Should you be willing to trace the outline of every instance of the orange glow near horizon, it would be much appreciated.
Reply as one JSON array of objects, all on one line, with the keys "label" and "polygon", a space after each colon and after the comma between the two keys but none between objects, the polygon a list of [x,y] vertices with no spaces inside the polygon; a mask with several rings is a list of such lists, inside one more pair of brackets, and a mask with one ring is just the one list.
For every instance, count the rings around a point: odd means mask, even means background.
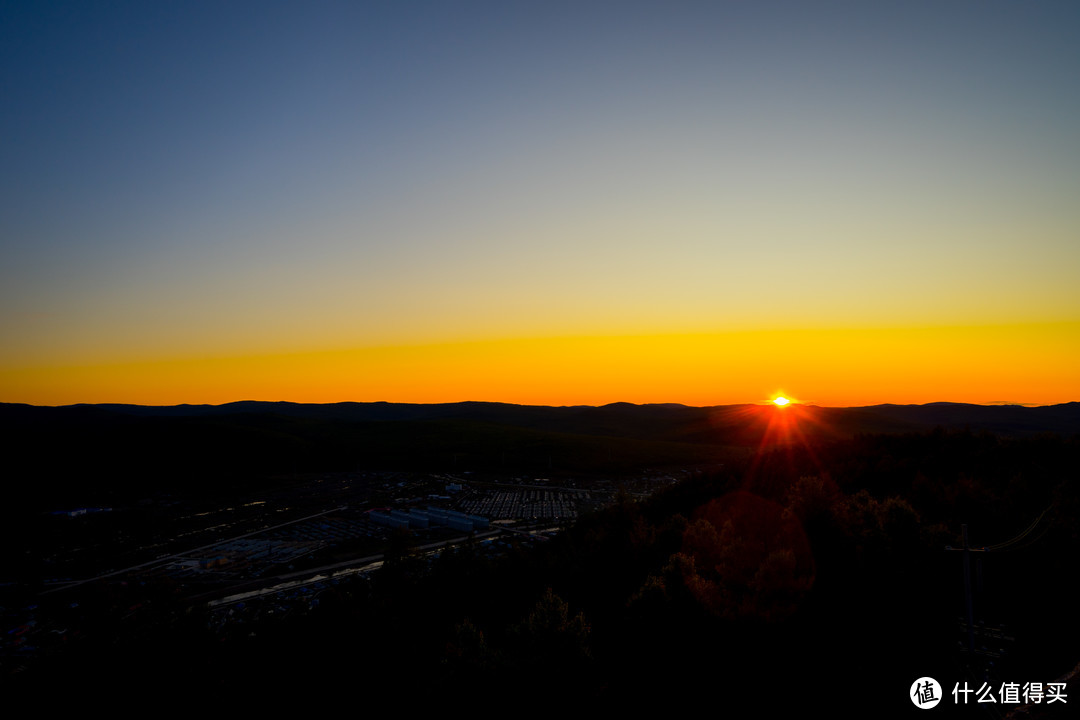
[{"label": "orange glow near horizon", "polygon": [[797,402],[823,406],[853,406],[883,403],[912,404],[940,401],[990,403],[1056,404],[1080,399],[1080,323],[976,327],[755,331],[703,334],[513,339],[226,357],[178,358],[73,366],[58,364],[0,368],[0,401],[50,405],[82,403],[217,404],[240,400],[284,400],[296,402],[381,401],[423,403],[475,400],[544,405],[598,405],[612,402],[673,403],[701,406],[760,402],[762,395],[775,398],[775,378],[781,377],[804,393]]},{"label": "orange glow near horizon", "polygon": [[878,4],[842,22],[820,22],[815,9],[776,13],[752,3],[688,3],[676,13],[655,2],[613,18],[600,4],[513,3],[499,13],[471,3],[440,12],[418,12],[407,3],[382,3],[371,13],[355,2],[314,14],[296,2],[260,18],[257,32],[220,32],[249,25],[241,3],[186,3],[183,23],[162,22],[151,3],[109,3],[93,12],[94,31],[70,35],[84,20],[38,8],[4,15],[4,70],[0,135],[18,139],[0,161],[0,402],[182,404],[258,400],[440,403],[471,400],[556,406],[613,403],[748,404],[781,416],[810,407],[935,402],[1051,404],[1080,400],[1080,166],[1074,112],[1073,48],[1062,37],[1079,19],[1071,3],[1001,3],[972,27],[965,8],[935,11],[934,22]]}]

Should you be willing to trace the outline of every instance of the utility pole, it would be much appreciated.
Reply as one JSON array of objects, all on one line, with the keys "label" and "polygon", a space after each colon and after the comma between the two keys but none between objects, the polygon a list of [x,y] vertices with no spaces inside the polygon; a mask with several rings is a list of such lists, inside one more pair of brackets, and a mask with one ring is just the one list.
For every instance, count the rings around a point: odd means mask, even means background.
[{"label": "utility pole", "polygon": [[[974,662],[977,655],[987,658],[989,662],[1002,656],[1005,652],[1000,643],[1014,641],[1004,625],[988,626],[980,622],[977,626],[974,616],[974,594],[972,586],[971,567],[972,553],[981,553],[994,552],[1012,549],[1032,531],[1042,518],[1041,514],[1028,530],[1008,541],[989,547],[985,546],[973,548],[970,543],[967,524],[962,524],[962,548],[945,547],[946,551],[959,551],[963,553],[963,569],[965,602],[966,648],[970,662]],[[980,592],[982,583],[981,557],[977,558]],[[977,635],[981,644],[977,650],[975,641]]]},{"label": "utility pole", "polygon": [[976,625],[974,617],[974,603],[971,573],[971,554],[989,552],[987,547],[972,548],[970,543],[967,524],[962,524],[962,547],[958,548],[946,546],[946,551],[959,551],[964,554],[962,559],[964,584],[967,645],[967,651],[973,655],[976,653],[975,644]]},{"label": "utility pole", "polygon": [[974,624],[970,561],[971,550],[968,535],[968,528],[967,524],[962,524],[963,560],[963,566],[967,623],[968,651],[974,654]]}]

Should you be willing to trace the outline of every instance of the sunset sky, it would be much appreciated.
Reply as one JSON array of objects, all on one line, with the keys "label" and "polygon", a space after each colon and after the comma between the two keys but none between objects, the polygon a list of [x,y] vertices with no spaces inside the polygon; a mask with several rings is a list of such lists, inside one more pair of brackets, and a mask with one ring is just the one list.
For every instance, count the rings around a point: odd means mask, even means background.
[{"label": "sunset sky", "polygon": [[704,405],[769,401],[776,392],[825,406],[948,401],[1046,404],[1080,400],[1080,4],[1073,2],[53,2],[0,2],[0,401],[55,405],[83,402],[218,403],[240,400],[439,402],[485,400],[547,405],[664,402]]}]

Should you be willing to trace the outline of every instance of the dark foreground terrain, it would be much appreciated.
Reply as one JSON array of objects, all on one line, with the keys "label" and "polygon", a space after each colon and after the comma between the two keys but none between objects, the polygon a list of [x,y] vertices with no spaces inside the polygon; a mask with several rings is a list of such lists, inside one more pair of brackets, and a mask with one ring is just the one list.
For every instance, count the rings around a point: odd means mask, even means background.
[{"label": "dark foreground terrain", "polygon": [[[385,406],[394,419],[250,412],[227,414],[80,408],[5,407],[4,431],[14,442],[5,488],[4,633],[4,693],[39,705],[240,700],[252,707],[287,699],[335,705],[340,697],[369,708],[377,697],[404,709],[468,707],[514,713],[566,708],[691,710],[703,699],[716,715],[887,717],[921,713],[907,697],[915,679],[930,675],[944,688],[937,715],[984,717],[1074,717],[1080,693],[1071,674],[1080,662],[1075,570],[1080,548],[1079,440],[1069,424],[1074,408],[1004,408],[988,421],[974,406],[932,406],[851,415],[757,409],[726,413],[677,406],[529,409],[525,419],[416,416],[418,406]],[[100,557],[71,559],[71,543],[132,555],[117,568],[149,562],[130,546],[155,540],[154,558],[215,540],[198,534],[263,532],[270,506],[289,524],[333,506],[335,540],[284,560],[295,569],[378,555],[381,565],[285,593],[214,606],[227,590],[162,572],[107,574]],[[366,510],[411,501],[461,503],[468,493],[592,502],[574,519],[517,518],[468,534],[383,529],[364,535]],[[253,561],[227,577],[256,586],[285,569]],[[58,524],[51,511],[82,506],[108,510],[110,525],[95,525],[90,513]],[[1010,702],[1011,687],[1036,683],[1063,698]],[[87,569],[102,578],[77,585],[41,575],[58,567]],[[171,515],[200,518],[228,503],[228,519],[186,526]],[[459,496],[439,502],[431,477],[449,478]],[[981,703],[952,692],[966,686],[996,700]],[[456,543],[434,554],[425,545],[439,538]],[[143,518],[141,530],[115,518]],[[962,552],[965,524],[972,552]],[[991,433],[976,420],[999,424]]]}]

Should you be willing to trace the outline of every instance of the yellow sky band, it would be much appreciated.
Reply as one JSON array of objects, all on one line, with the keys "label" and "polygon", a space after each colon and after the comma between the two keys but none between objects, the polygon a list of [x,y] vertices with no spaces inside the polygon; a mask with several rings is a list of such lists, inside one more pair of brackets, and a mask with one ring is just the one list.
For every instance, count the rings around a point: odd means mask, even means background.
[{"label": "yellow sky band", "polygon": [[323,403],[349,400],[429,403],[479,400],[548,405],[673,402],[697,406],[746,402],[768,402],[780,392],[799,401],[831,406],[942,401],[1052,404],[1080,399],[1080,322],[957,327],[759,331],[693,334],[535,338],[361,348],[333,351],[154,360],[82,366],[56,365],[0,369],[0,401],[46,405],[107,402],[148,404],[219,403],[248,399]]}]

